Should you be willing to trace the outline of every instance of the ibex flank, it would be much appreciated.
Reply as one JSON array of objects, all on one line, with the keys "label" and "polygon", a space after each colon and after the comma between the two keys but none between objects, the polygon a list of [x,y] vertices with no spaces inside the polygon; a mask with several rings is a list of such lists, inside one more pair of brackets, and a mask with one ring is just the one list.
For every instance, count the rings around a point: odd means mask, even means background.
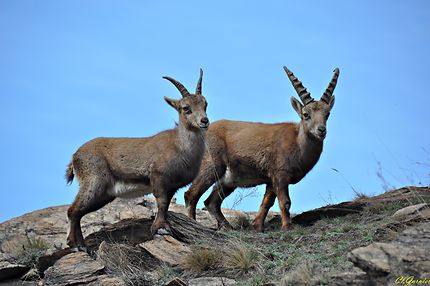
[{"label": "ibex flank", "polygon": [[194,179],[198,172],[205,148],[204,138],[209,122],[206,112],[207,103],[202,94],[202,69],[200,75],[195,94],[191,94],[182,84],[170,77],[163,77],[175,85],[182,95],[182,99],[176,100],[164,97],[165,101],[179,113],[179,122],[175,129],[165,131],[151,137],[141,138],[96,138],[82,145],[73,156],[66,172],[66,180],[71,183],[75,175],[79,182],[80,188],[75,200],[68,210],[69,229],[67,243],[73,250],[86,250],[80,224],[81,218],[86,214],[99,209],[117,197],[135,197],[153,193],[157,201],[158,212],[151,229],[153,233],[168,234],[172,231],[166,219],[169,204],[173,196],[178,189],[190,183]]},{"label": "ibex flank", "polygon": [[288,68],[283,67],[300,98],[301,102],[292,96],[291,104],[301,119],[300,123],[286,123],[268,124],[238,121],[222,120],[213,123],[207,132],[206,143],[209,151],[204,156],[198,176],[194,179],[192,185],[185,194],[185,201],[188,208],[188,215],[195,219],[197,202],[201,196],[211,185],[215,183],[211,194],[204,203],[208,211],[218,221],[218,227],[232,228],[221,211],[221,202],[238,187],[251,187],[262,184],[266,184],[266,191],[258,213],[253,223],[254,227],[257,231],[263,231],[265,219],[276,198],[278,199],[282,220],[282,228],[287,229],[290,223],[290,208],[289,185],[298,183],[313,167],[319,159],[323,148],[323,141],[327,134],[326,123],[335,101],[334,92],[339,74],[339,68],[335,69],[331,82],[319,101],[314,100],[303,85]]}]

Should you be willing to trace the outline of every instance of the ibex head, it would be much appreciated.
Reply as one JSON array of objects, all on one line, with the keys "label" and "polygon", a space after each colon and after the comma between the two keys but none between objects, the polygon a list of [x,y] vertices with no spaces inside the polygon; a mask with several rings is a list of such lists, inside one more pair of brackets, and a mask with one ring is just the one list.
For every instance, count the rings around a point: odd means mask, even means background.
[{"label": "ibex head", "polygon": [[315,101],[303,85],[286,66],[284,69],[293,85],[300,98],[302,103],[294,97],[291,97],[291,103],[301,119],[306,132],[315,139],[322,141],[326,135],[326,123],[330,113],[330,111],[334,105],[335,99],[333,93],[336,86],[339,74],[339,70],[337,67],[334,71],[333,77],[326,90],[319,101]]},{"label": "ibex head", "polygon": [[182,99],[178,100],[171,99],[167,97],[164,97],[167,103],[177,110],[179,114],[181,123],[184,124],[187,129],[207,129],[209,126],[209,120],[206,113],[207,104],[206,100],[202,95],[202,80],[203,72],[200,68],[200,76],[197,85],[196,90],[194,94],[189,93],[187,89],[180,83],[174,79],[166,76],[162,78],[169,80],[177,88],[182,95]]}]

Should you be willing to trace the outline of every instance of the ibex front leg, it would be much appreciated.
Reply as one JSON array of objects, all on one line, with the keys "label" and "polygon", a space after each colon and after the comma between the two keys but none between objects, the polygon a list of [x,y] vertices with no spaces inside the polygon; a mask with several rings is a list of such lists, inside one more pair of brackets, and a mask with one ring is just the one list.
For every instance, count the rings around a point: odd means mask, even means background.
[{"label": "ibex front leg", "polygon": [[282,222],[281,228],[285,230],[289,228],[291,222],[289,209],[290,211],[291,202],[289,194],[289,185],[285,178],[288,177],[285,175],[278,175],[277,179],[275,179],[274,185],[274,189],[277,196],[281,214],[281,218]]},{"label": "ibex front leg", "polygon": [[271,184],[267,184],[266,189],[266,191],[262,202],[257,215],[256,216],[253,223],[254,229],[259,232],[263,232],[264,230],[264,222],[266,217],[269,210],[273,205],[276,198],[276,195]]},{"label": "ibex front leg", "polygon": [[172,234],[172,232],[169,224],[167,221],[168,208],[171,200],[175,192],[174,191],[170,191],[158,190],[158,192],[153,192],[156,199],[158,211],[155,219],[151,227],[152,234],[168,235]]}]

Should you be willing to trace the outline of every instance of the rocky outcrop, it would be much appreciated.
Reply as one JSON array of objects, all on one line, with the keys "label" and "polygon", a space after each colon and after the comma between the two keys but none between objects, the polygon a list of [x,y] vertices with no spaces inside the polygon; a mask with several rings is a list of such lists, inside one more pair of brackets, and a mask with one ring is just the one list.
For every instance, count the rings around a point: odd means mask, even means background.
[{"label": "rocky outcrop", "polygon": [[395,212],[392,216],[394,218],[400,218],[400,219],[407,216],[413,215],[427,208],[429,208],[427,204],[428,203],[420,203],[422,204],[418,204],[406,207],[399,210]]},{"label": "rocky outcrop", "polygon": [[[203,210],[197,210],[197,222],[187,217],[185,207],[172,202],[168,218],[173,231],[171,236],[151,236],[150,229],[156,209],[154,200],[149,198],[133,200],[116,200],[105,207],[84,217],[82,227],[90,254],[74,253],[64,245],[67,229],[66,206],[53,207],[33,212],[0,224],[0,285],[13,285],[14,281],[10,280],[2,284],[1,279],[18,278],[27,273],[27,279],[42,280],[45,285],[74,285],[78,284],[97,285],[152,285],[145,279],[152,279],[149,272],[160,265],[180,266],[184,256],[193,251],[193,245],[204,243],[211,246],[225,246],[225,237],[215,230],[216,222]],[[400,275],[413,275],[424,278],[428,277],[430,265],[425,256],[430,250],[430,232],[429,225],[422,222],[430,220],[430,208],[425,203],[398,210],[388,222],[379,229],[375,235],[377,243],[353,250],[350,255],[350,259],[358,268],[350,272],[332,274],[329,282],[333,285],[385,285]],[[382,195],[324,207],[303,213],[293,217],[293,223],[305,225],[312,224],[321,218],[334,217],[358,213],[370,205],[385,201],[392,202],[430,195],[429,189],[409,187],[385,193]],[[16,258],[28,237],[35,238],[36,247],[42,247],[45,253],[33,262],[31,271]],[[168,282],[172,285],[232,285],[236,282],[230,278],[185,276]],[[242,216],[252,220],[256,214],[230,210],[223,210],[229,220]],[[278,230],[280,224],[278,214],[270,214],[268,225]],[[203,274],[207,276],[229,276],[225,273],[218,272]],[[39,281],[24,284],[36,285]]]},{"label": "rocky outcrop", "polygon": [[369,284],[368,276],[367,276],[366,272],[365,272],[358,269],[355,271],[339,273],[332,274],[329,278],[330,282],[330,285],[337,286],[368,286]]},{"label": "rocky outcrop", "polygon": [[417,279],[427,279],[430,275],[430,259],[427,257],[430,252],[430,223],[426,222],[405,230],[393,241],[389,243],[373,243],[365,247],[361,247],[354,250],[349,254],[349,259],[358,267],[367,273],[370,285],[393,285],[398,277],[408,277],[413,276]]},{"label": "rocky outcrop", "polygon": [[[66,214],[68,206],[63,206],[51,207],[29,213],[2,223],[0,225],[0,253],[11,253],[10,244],[16,241],[25,239],[28,237],[37,237],[46,241],[50,250],[56,250],[66,248],[65,241],[67,233],[67,216]],[[126,231],[126,223],[123,223],[123,228],[119,231],[115,231],[116,226],[115,223],[127,221],[138,222],[137,220],[142,220],[143,225],[141,231],[136,230],[137,223],[133,223],[133,228],[136,234],[144,236],[151,235],[148,232],[144,233],[146,229],[145,222],[150,222],[156,212],[156,205],[154,199],[149,197],[134,199],[117,199],[100,209],[85,216],[82,220],[82,229],[86,238],[87,238],[103,229],[105,233],[109,232],[117,237],[119,232]],[[211,228],[216,228],[216,221],[210,217],[207,211],[198,209],[197,212],[197,220],[199,224]],[[172,212],[186,214],[187,210],[184,206],[172,202],[168,209]],[[228,219],[245,213],[237,210],[223,210]],[[107,230],[110,226],[112,230]],[[137,238],[140,240],[145,238]]]},{"label": "rocky outcrop", "polygon": [[103,274],[104,266],[97,261],[92,259],[87,253],[78,252],[76,253],[72,253],[65,256],[60,259],[52,266],[45,271],[45,285],[55,285],[62,286],[87,283],[96,281],[99,276]]},{"label": "rocky outcrop", "polygon": [[9,262],[7,258],[6,258],[4,254],[3,253],[0,257],[0,281],[5,280],[19,276],[20,276],[26,273],[29,269],[29,267],[24,265]]},{"label": "rocky outcrop", "polygon": [[170,265],[175,266],[179,265],[182,261],[184,256],[185,255],[191,252],[190,246],[185,243],[179,241],[171,236],[158,236],[151,240],[140,244],[141,247],[147,251],[156,258],[161,261]]}]

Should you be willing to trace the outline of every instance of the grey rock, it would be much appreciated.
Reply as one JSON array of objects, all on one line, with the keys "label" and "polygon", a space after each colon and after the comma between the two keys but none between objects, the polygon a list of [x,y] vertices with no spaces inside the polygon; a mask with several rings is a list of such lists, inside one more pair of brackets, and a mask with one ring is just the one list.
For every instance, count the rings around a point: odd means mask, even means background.
[{"label": "grey rock", "polygon": [[370,282],[376,285],[392,285],[398,277],[406,275],[408,276],[412,275],[416,277],[430,277],[430,261],[427,254],[430,253],[430,223],[426,222],[405,230],[393,242],[387,243],[374,243],[368,246],[355,249],[349,253],[349,259],[358,267],[367,273]]},{"label": "grey rock", "polygon": [[343,286],[364,286],[369,285],[369,280],[367,274],[359,269],[355,271],[338,273],[334,274],[329,277],[330,285]]},{"label": "grey rock", "polygon": [[394,218],[398,218],[403,217],[414,214],[424,209],[424,208],[428,208],[428,207],[427,203],[420,203],[422,204],[418,204],[406,207],[399,210],[395,212],[392,216]]},{"label": "grey rock", "polygon": [[94,282],[98,279],[98,276],[102,274],[104,267],[102,264],[92,259],[88,254],[81,252],[69,254],[60,259],[52,266],[45,271],[45,285],[57,285],[61,286],[79,284]]},{"label": "grey rock", "polygon": [[236,281],[232,279],[224,277],[201,277],[199,278],[195,278],[188,281],[188,286],[222,286],[235,285]]},{"label": "grey rock", "polygon": [[168,282],[163,285],[164,286],[187,286],[187,285],[184,281],[177,277]]},{"label": "grey rock", "polygon": [[127,285],[121,278],[117,277],[111,277],[106,275],[102,275],[97,277],[97,280],[94,281],[87,284],[89,286],[127,286]]},{"label": "grey rock", "polygon": [[183,257],[187,254],[191,252],[189,245],[181,242],[171,236],[161,236],[157,235],[154,239],[138,245],[147,251],[156,258],[161,261],[169,264],[173,266],[176,266],[182,263]]},{"label": "grey rock", "polygon": [[[68,226],[67,221],[67,205],[50,207],[32,212],[5,222],[0,224],[0,236],[1,252],[6,253],[11,252],[8,247],[9,243],[24,239],[28,236],[40,238],[48,242],[51,251],[55,251],[61,248],[66,248],[65,244]],[[123,219],[136,218],[150,218],[154,213],[152,209],[144,207],[140,203],[143,198],[132,200],[126,200],[118,199],[97,211],[86,215],[82,220],[82,228],[85,237],[86,236]]]},{"label": "grey rock", "polygon": [[26,265],[15,264],[5,260],[1,260],[3,261],[0,261],[0,281],[18,277],[26,273],[29,269]]}]

